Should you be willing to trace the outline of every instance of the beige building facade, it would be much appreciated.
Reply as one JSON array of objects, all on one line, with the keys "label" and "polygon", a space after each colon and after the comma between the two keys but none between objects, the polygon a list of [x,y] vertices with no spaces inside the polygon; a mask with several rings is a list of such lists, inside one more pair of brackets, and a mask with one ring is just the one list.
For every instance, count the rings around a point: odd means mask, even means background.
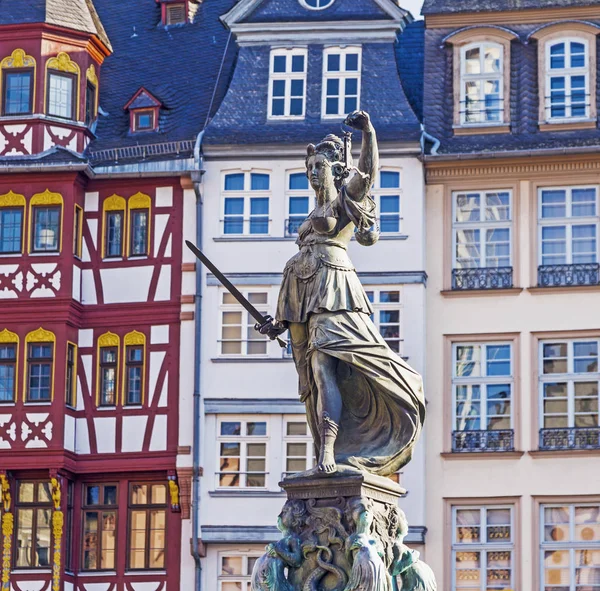
[{"label": "beige building facade", "polygon": [[[576,582],[583,568],[596,569],[590,580],[597,581],[597,512],[600,504],[600,484],[598,434],[598,342],[600,338],[600,292],[597,285],[539,287],[542,225],[539,212],[550,191],[565,191],[567,196],[580,188],[591,189],[596,203],[600,178],[600,158],[596,155],[565,157],[514,158],[464,161],[432,159],[427,163],[427,254],[428,266],[427,327],[428,391],[427,486],[428,558],[443,589],[593,589],[593,585],[570,587],[573,570]],[[503,223],[487,222],[494,228],[509,229],[513,274],[513,288],[456,289],[456,233],[465,231],[456,221],[468,206],[470,218],[478,196],[489,204],[493,194],[496,219],[504,217]],[[507,194],[509,212],[499,214],[498,195]],[[547,540],[552,526],[559,532],[550,534],[562,540]],[[569,528],[581,532],[570,540]],[[481,233],[487,230],[485,221],[479,223]]]}]

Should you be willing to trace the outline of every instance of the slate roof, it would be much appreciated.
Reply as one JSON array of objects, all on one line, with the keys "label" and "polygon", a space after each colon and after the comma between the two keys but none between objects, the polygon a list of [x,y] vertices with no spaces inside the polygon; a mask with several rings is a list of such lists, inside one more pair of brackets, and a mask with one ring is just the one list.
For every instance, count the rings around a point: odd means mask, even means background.
[{"label": "slate roof", "polygon": [[423,20],[411,22],[398,37],[398,41],[396,45],[396,59],[403,88],[412,108],[419,120],[423,118],[423,78],[425,47],[425,25]]},{"label": "slate roof", "polygon": [[510,11],[526,9],[541,9],[569,7],[598,6],[598,0],[424,0],[424,4],[422,10],[422,15],[450,13],[473,12],[492,12]]},{"label": "slate roof", "polygon": [[[488,153],[508,151],[558,149],[600,146],[600,131],[599,127],[574,131],[539,131],[538,68],[537,43],[525,43],[526,38],[540,25],[531,24],[527,25],[506,25],[519,36],[511,45],[511,83],[510,106],[511,133],[501,134],[485,134],[469,136],[453,136],[453,91],[452,48],[443,45],[443,39],[460,27],[427,29],[425,34],[426,52],[424,79],[425,88],[424,121],[426,131],[440,140],[439,154]],[[600,93],[600,75],[595,92]],[[600,16],[595,22],[600,25]],[[600,51],[600,38],[597,42]]]},{"label": "slate roof", "polygon": [[[209,114],[214,113],[226,89],[236,53],[236,45],[232,39],[225,54],[229,33],[218,18],[230,9],[236,0],[212,0],[202,2],[193,22],[180,26],[165,27],[161,24],[160,5],[151,0],[94,0],[99,15],[113,43],[114,53],[105,60],[100,73],[100,113],[96,130],[97,139],[89,146],[92,160],[94,151],[132,146],[194,140],[203,128]],[[159,119],[160,131],[153,133],[129,134],[130,118],[124,107],[142,86],[162,103]]]},{"label": "slate roof", "polygon": [[34,23],[45,23],[72,29],[96,35],[110,48],[110,41],[98,16],[92,0],[0,0],[0,25],[9,24]]}]

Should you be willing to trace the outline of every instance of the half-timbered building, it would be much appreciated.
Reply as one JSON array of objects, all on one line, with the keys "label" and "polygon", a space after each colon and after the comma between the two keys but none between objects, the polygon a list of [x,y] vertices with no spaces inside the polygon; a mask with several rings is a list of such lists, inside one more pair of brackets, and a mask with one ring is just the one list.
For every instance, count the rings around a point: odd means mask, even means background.
[{"label": "half-timbered building", "polygon": [[[192,255],[183,251],[183,238],[196,239],[197,170],[196,138],[219,97],[219,67],[227,61],[227,36],[214,3],[129,0],[36,0],[0,3],[0,457],[2,591],[164,591],[194,587],[190,501],[193,470],[195,311],[195,267]],[[220,2],[221,13],[232,3]]]}]

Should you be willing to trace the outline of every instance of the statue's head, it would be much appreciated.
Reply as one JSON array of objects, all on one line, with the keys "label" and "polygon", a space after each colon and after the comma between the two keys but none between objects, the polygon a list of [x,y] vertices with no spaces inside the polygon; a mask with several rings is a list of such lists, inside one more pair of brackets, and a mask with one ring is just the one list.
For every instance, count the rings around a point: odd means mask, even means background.
[{"label": "statue's head", "polygon": [[402,542],[408,534],[409,528],[407,519],[405,513],[399,508],[395,506],[391,506],[389,511],[388,520],[390,537],[399,539]]},{"label": "statue's head", "polygon": [[289,531],[296,532],[305,521],[306,510],[305,503],[299,500],[291,500],[285,504],[278,518],[278,528],[283,532]]},{"label": "statue's head", "polygon": [[333,181],[338,190],[347,174],[344,159],[344,141],[335,135],[330,134],[315,146],[314,144],[309,144],[307,148],[306,165],[306,173],[310,183],[314,190],[318,190],[327,184]]}]

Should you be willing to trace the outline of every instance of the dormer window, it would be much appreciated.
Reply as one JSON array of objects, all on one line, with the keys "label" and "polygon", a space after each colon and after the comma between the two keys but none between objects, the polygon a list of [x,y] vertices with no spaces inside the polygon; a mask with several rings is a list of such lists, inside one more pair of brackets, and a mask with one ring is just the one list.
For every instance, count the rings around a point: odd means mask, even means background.
[{"label": "dormer window", "polygon": [[164,26],[182,25],[188,22],[189,18],[189,0],[180,1],[182,0],[155,0],[161,4],[161,21]]},{"label": "dormer window", "polygon": [[141,110],[134,114],[134,131],[149,131],[154,130],[155,126],[154,119],[154,110]]},{"label": "dormer window", "polygon": [[158,131],[159,125],[159,113],[162,103],[148,91],[142,87],[125,106],[125,110],[128,110],[130,114],[130,133],[151,132]]},{"label": "dormer window", "polygon": [[461,95],[460,118],[462,124],[473,124],[500,123],[503,119],[503,49],[501,45],[494,43],[480,43],[464,47],[461,52]]},{"label": "dormer window", "polygon": [[558,119],[589,118],[589,54],[587,41],[580,39],[563,39],[554,42],[548,43],[546,56],[547,64],[546,98],[547,104],[548,118],[552,120]]},{"label": "dormer window", "polygon": [[597,93],[596,89],[597,73],[596,61],[598,28],[593,24],[582,22],[564,21],[542,26],[533,32],[528,39],[537,41],[538,52],[539,131],[572,131],[576,129],[595,129],[597,125]]}]

